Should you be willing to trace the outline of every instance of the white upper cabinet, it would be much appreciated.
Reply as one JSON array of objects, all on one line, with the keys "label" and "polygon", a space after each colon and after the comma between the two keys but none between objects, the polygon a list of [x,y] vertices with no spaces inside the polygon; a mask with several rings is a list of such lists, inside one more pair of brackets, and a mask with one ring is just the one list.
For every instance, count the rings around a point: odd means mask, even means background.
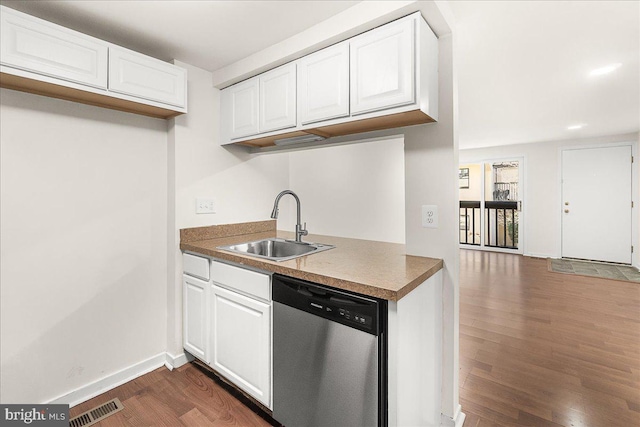
[{"label": "white upper cabinet", "polygon": [[0,5],[0,87],[12,89],[160,118],[174,117],[187,111],[187,71],[180,67],[115,45]]},{"label": "white upper cabinet", "polygon": [[[438,39],[418,11],[404,17],[300,58],[291,63],[255,76],[251,80],[259,93],[250,97],[252,108],[241,108],[242,116],[230,98],[231,93],[241,89],[245,82],[222,89],[221,120],[221,145],[236,143],[260,149],[279,144],[284,140],[299,137],[301,141],[310,136],[326,138],[434,122],[438,117]],[[257,102],[258,114],[252,109]],[[257,114],[258,125],[253,124]],[[244,124],[240,128],[236,123]]]},{"label": "white upper cabinet", "polygon": [[229,128],[229,137],[234,139],[259,133],[258,120],[259,79],[256,77],[237,84],[221,92],[222,118],[222,123]]},{"label": "white upper cabinet", "polygon": [[304,125],[310,123],[347,116],[349,115],[349,42],[344,42],[303,57],[298,63],[298,102],[299,122]]},{"label": "white upper cabinet", "polygon": [[223,140],[232,140],[296,126],[296,66],[294,62],[229,87],[221,91],[221,113]]},{"label": "white upper cabinet", "polygon": [[351,114],[358,114],[410,104],[415,101],[415,58],[414,53],[415,47],[415,20],[409,20],[405,19],[389,24],[351,39]]},{"label": "white upper cabinet", "polygon": [[186,71],[169,63],[121,48],[109,47],[109,90],[120,93],[139,97],[180,107],[184,107],[186,103]]},{"label": "white upper cabinet", "polygon": [[296,126],[296,63],[290,63],[260,75],[259,78],[259,92],[260,90],[259,103],[260,107],[259,114],[259,132],[267,132]]},{"label": "white upper cabinet", "polygon": [[2,7],[0,15],[1,40],[0,45],[0,62],[4,65],[69,81],[104,89],[107,87],[107,75],[108,43],[99,40],[46,21]]}]

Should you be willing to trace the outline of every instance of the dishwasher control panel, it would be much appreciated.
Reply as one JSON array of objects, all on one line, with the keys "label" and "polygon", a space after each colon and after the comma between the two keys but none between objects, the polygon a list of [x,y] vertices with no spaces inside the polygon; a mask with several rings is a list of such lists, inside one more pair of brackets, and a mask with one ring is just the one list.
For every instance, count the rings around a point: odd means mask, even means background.
[{"label": "dishwasher control panel", "polygon": [[371,298],[350,293],[305,281],[275,274],[273,278],[272,294],[273,300],[307,312],[375,335],[379,334],[380,327],[379,322],[379,310],[382,302]]},{"label": "dishwasher control panel", "polygon": [[356,313],[358,312],[353,313],[348,310],[340,308],[338,311],[339,316],[343,317],[345,320],[349,320],[353,321],[358,324],[367,325],[371,325],[372,321],[372,317],[361,313]]},{"label": "dishwasher control panel", "polygon": [[364,326],[371,329],[373,322],[373,317],[358,311],[353,311],[349,309],[322,303],[321,301],[316,302],[314,301],[309,301],[309,307],[325,314],[323,317],[329,318],[332,320],[342,319],[344,322]]}]

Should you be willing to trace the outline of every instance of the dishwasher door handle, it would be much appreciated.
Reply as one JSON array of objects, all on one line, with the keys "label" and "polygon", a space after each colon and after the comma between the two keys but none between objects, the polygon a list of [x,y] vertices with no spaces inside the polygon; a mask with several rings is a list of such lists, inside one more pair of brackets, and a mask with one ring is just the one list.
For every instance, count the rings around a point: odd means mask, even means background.
[{"label": "dishwasher door handle", "polygon": [[319,299],[330,300],[328,299],[334,298],[327,292],[325,292],[319,289],[315,289],[302,286],[301,286],[297,289],[297,293],[304,295],[306,297],[311,297]]}]

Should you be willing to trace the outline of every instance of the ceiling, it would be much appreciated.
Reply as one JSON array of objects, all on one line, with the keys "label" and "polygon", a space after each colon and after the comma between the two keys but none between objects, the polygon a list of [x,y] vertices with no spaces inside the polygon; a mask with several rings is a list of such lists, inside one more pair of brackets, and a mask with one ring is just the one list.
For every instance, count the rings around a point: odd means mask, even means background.
[{"label": "ceiling", "polygon": [[0,0],[4,5],[93,36],[163,60],[175,59],[211,71],[221,68],[288,38],[355,5],[358,1],[169,1],[135,0],[108,1],[100,0],[85,1],[71,0],[64,1],[38,0],[18,1]]},{"label": "ceiling", "polygon": [[[569,139],[637,132],[640,126],[640,31],[640,2],[634,1],[450,1],[456,20],[456,35],[459,105],[459,140],[461,148],[466,148]],[[590,77],[590,71],[613,63],[621,63],[620,68],[610,74]],[[584,124],[581,129],[568,130],[567,126]]]},{"label": "ceiling", "polygon": [[[459,105],[459,139],[461,148],[467,148],[568,139],[636,132],[640,127],[640,1],[449,1],[456,19],[456,37]],[[164,60],[176,59],[210,71],[215,71],[294,35],[355,5],[358,1],[99,1],[2,1],[2,4],[82,32]],[[596,77],[590,76],[590,71],[614,63],[621,63],[620,67],[612,73]],[[567,126],[583,124],[582,129],[568,130]]]}]

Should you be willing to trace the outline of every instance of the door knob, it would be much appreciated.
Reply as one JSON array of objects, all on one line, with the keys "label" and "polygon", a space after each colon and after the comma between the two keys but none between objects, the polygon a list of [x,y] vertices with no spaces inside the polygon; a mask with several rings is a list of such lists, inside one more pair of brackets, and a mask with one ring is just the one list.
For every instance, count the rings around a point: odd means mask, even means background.
[{"label": "door knob", "polygon": [[569,213],[569,210],[567,209],[564,210],[565,213]]}]

